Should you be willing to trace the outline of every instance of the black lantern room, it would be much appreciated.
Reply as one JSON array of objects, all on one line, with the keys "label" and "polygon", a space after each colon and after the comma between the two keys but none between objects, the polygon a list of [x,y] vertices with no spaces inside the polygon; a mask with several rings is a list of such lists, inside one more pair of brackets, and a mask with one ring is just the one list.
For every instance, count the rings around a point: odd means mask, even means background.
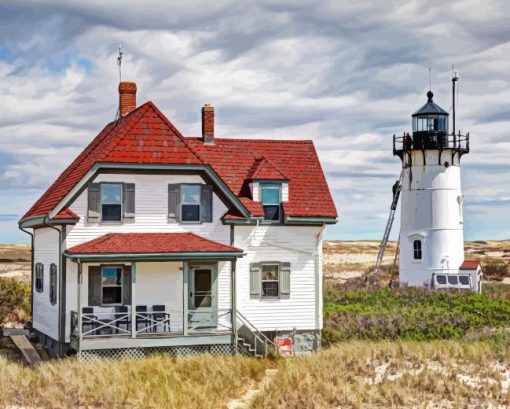
[{"label": "black lantern room", "polygon": [[447,147],[448,136],[448,120],[449,114],[439,106],[433,102],[433,95],[432,91],[428,91],[427,96],[428,100],[426,104],[412,115],[413,142],[414,148],[421,149],[432,149],[439,148],[439,149]]}]

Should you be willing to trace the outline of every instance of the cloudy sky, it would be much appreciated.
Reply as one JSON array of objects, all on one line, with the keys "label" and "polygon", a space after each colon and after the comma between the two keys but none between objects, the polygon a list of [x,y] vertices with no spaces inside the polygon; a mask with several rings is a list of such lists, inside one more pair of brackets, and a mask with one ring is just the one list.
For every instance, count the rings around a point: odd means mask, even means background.
[{"label": "cloudy sky", "polygon": [[471,133],[471,153],[463,158],[466,239],[510,238],[510,34],[508,23],[510,4],[504,0],[402,1],[371,1],[269,0],[263,1],[213,0],[160,1],[152,0],[31,0],[2,0],[0,10],[0,242],[26,242],[29,237],[17,230],[17,220],[64,168],[116,113],[118,73],[116,64],[117,46],[122,43],[124,50],[123,78],[137,81],[140,101],[153,100],[185,135],[200,135],[200,106],[211,102],[217,109],[217,135],[228,137],[308,138],[314,139],[339,211],[341,222],[327,230],[327,237],[339,239],[381,238],[391,199],[391,187],[400,172],[400,160],[392,157],[392,135],[410,129],[410,114],[424,103],[428,84],[428,67],[432,67],[432,84],[436,102],[449,111],[451,107],[450,80],[452,63],[461,74],[457,127]]}]

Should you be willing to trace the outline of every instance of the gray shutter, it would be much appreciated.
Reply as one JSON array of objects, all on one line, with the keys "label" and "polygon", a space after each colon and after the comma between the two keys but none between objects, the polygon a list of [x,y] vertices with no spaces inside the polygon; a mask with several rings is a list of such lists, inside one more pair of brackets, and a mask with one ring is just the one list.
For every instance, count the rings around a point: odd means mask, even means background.
[{"label": "gray shutter", "polygon": [[123,186],[123,223],[135,223],[135,184],[131,183],[124,183]]},{"label": "gray shutter", "polygon": [[259,263],[251,263],[250,266],[250,298],[260,298],[261,294],[261,267]]},{"label": "gray shutter", "polygon": [[92,183],[88,185],[88,206],[87,221],[90,223],[95,223],[99,222],[100,212],[100,184]]},{"label": "gray shutter", "polygon": [[212,207],[213,195],[212,186],[208,185],[202,185],[201,194],[201,222],[212,222]]},{"label": "gray shutter", "polygon": [[168,218],[169,222],[178,222],[180,218],[179,206],[180,204],[180,184],[168,184]]},{"label": "gray shutter", "polygon": [[131,266],[123,266],[123,304],[126,305],[130,305],[131,303]]},{"label": "gray shutter", "polygon": [[290,275],[291,271],[290,262],[283,262],[281,263],[280,264],[280,274],[279,278],[280,294],[280,298],[289,298],[290,296]]},{"label": "gray shutter", "polygon": [[101,292],[102,288],[101,281],[101,268],[98,266],[90,266],[88,269],[88,306],[101,306]]}]

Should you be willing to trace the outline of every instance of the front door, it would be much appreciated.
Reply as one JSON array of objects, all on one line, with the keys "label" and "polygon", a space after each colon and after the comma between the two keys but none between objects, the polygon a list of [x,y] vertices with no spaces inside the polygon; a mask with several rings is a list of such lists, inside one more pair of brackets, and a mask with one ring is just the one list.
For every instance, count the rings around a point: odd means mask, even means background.
[{"label": "front door", "polygon": [[188,303],[189,317],[189,328],[195,329],[216,327],[217,323],[217,308],[216,265],[190,265],[189,272],[189,299]]}]

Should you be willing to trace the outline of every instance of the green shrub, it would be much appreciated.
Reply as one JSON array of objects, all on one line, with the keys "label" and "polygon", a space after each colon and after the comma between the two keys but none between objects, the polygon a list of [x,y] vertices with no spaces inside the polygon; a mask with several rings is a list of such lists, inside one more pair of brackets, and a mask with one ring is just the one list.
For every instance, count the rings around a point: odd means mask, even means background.
[{"label": "green shrub", "polygon": [[0,327],[8,321],[14,321],[23,323],[29,319],[30,315],[30,286],[29,284],[13,278],[0,278]]},{"label": "green shrub", "polygon": [[467,332],[486,327],[496,328],[510,325],[510,300],[502,298],[494,298],[489,295],[466,292],[436,292],[416,287],[396,288],[367,288],[345,289],[337,287],[326,289],[325,294],[323,343],[327,345],[339,341],[354,339],[368,339],[372,340],[389,339],[423,340],[444,339],[459,339],[464,337]]}]

